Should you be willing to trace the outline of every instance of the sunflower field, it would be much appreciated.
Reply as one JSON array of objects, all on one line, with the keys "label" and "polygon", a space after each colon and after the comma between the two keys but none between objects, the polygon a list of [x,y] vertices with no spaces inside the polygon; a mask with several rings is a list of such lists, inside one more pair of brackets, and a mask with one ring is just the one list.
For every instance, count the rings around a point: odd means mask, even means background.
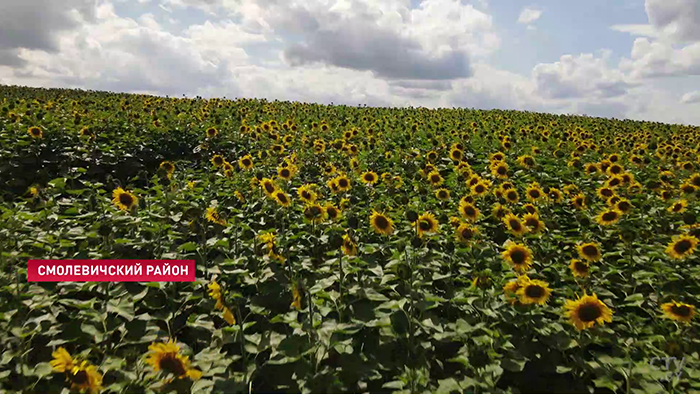
[{"label": "sunflower field", "polygon": [[[499,110],[349,107],[249,99],[172,98],[88,91],[1,86],[0,91],[0,343],[0,393],[544,393],[700,393],[700,326],[697,311],[700,288],[700,159],[700,127]],[[31,259],[195,259],[197,269],[195,282],[28,282],[27,261]]]}]

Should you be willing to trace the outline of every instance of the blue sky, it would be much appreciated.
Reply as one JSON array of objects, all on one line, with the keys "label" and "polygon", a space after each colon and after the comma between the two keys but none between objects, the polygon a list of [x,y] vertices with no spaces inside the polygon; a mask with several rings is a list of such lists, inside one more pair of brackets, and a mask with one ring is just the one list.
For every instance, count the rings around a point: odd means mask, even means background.
[{"label": "blue sky", "polygon": [[0,12],[4,33],[0,40],[0,83],[55,87],[71,87],[167,95],[249,97],[331,103],[401,106],[500,108],[636,119],[700,125],[700,4],[697,0],[539,1],[489,0],[66,0],[59,3],[51,0],[4,0]]}]

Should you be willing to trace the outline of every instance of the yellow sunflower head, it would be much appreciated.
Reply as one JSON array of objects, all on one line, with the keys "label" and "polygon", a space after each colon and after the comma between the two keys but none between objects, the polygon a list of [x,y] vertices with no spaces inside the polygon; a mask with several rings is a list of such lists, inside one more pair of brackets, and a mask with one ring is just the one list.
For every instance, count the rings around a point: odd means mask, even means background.
[{"label": "yellow sunflower head", "polygon": [[597,214],[596,220],[600,225],[607,226],[613,225],[619,221],[622,215],[622,212],[615,208],[610,208],[603,211],[598,215]]},{"label": "yellow sunflower head", "polygon": [[588,262],[578,259],[572,259],[570,263],[569,267],[572,273],[575,277],[579,277],[583,278],[588,276],[590,268],[590,264]]},{"label": "yellow sunflower head", "polygon": [[438,221],[432,213],[424,213],[419,216],[415,224],[417,230],[418,236],[422,238],[424,234],[429,233],[435,233],[438,229]]},{"label": "yellow sunflower head", "polygon": [[303,212],[305,218],[309,221],[316,224],[322,223],[327,217],[327,214],[325,208],[318,204],[314,203],[312,204],[308,204],[305,208]]},{"label": "yellow sunflower head", "polygon": [[370,223],[372,227],[378,234],[389,235],[393,234],[393,222],[391,218],[382,213],[375,211],[374,210],[370,217]]},{"label": "yellow sunflower head", "polygon": [[369,185],[373,185],[377,183],[379,179],[378,175],[375,172],[371,171],[366,171],[361,175],[361,179],[364,183]]},{"label": "yellow sunflower head", "polygon": [[460,224],[455,231],[455,236],[458,242],[468,243],[474,240],[479,233],[478,228],[477,228],[465,223]]},{"label": "yellow sunflower head", "polygon": [[242,169],[247,170],[248,170],[252,169],[254,165],[252,157],[250,155],[246,155],[242,157],[238,160],[239,167]]},{"label": "yellow sunflower head", "polygon": [[83,361],[80,365],[75,365],[67,375],[68,378],[71,383],[71,388],[92,394],[98,393],[102,388],[102,375],[98,372],[96,366],[90,365],[87,361]]},{"label": "yellow sunflower head", "polygon": [[278,190],[274,192],[272,196],[275,201],[281,206],[285,207],[289,207],[291,205],[291,201],[289,197],[285,192],[281,190]]},{"label": "yellow sunflower head", "polygon": [[472,204],[467,202],[462,201],[460,204],[458,209],[461,216],[471,222],[476,222],[480,216],[480,212],[478,208]]},{"label": "yellow sunflower head", "polygon": [[115,206],[120,209],[124,211],[129,211],[138,205],[138,199],[135,195],[130,192],[126,191],[120,187],[113,191],[113,197],[112,201]]},{"label": "yellow sunflower head", "polygon": [[505,216],[502,220],[508,232],[518,237],[522,237],[526,233],[529,231],[525,224],[521,221],[519,217],[511,213]]},{"label": "yellow sunflower head", "polygon": [[601,258],[601,252],[600,248],[598,244],[594,242],[590,242],[586,243],[581,243],[576,246],[579,256],[583,259],[590,262],[598,262]]},{"label": "yellow sunflower head", "polygon": [[532,266],[533,255],[531,250],[526,246],[522,244],[517,244],[509,241],[506,246],[506,250],[501,253],[503,259],[516,271],[520,273],[527,271]]},{"label": "yellow sunflower head", "polygon": [[585,295],[575,300],[567,300],[564,307],[566,315],[578,331],[583,330],[594,326],[596,323],[601,325],[607,322],[612,322],[612,312],[610,308],[598,298],[596,294],[591,295]]},{"label": "yellow sunflower head", "polygon": [[29,128],[27,132],[32,138],[39,139],[43,138],[43,132],[41,128],[36,126],[33,126]]},{"label": "yellow sunflower head", "polygon": [[342,243],[341,248],[344,254],[348,256],[355,256],[357,253],[357,245],[353,240],[349,234],[344,234],[342,238],[343,242]]},{"label": "yellow sunflower head", "polygon": [[666,247],[666,253],[670,256],[675,259],[684,259],[693,254],[697,246],[699,241],[697,237],[690,235],[684,234],[674,238],[670,244]]},{"label": "yellow sunflower head", "polygon": [[548,283],[540,280],[528,280],[525,284],[520,285],[516,293],[518,296],[521,303],[525,305],[532,304],[536,304],[543,305],[547,303],[551,293]]},{"label": "yellow sunflower head", "polygon": [[667,303],[662,304],[661,308],[664,313],[665,317],[679,322],[686,323],[690,323],[692,319],[695,315],[695,307],[692,305],[679,302],[674,300]]}]

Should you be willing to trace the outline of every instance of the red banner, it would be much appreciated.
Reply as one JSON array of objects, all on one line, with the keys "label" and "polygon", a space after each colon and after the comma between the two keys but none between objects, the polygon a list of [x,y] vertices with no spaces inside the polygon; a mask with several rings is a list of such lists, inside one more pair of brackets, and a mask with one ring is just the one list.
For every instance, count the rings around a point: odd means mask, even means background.
[{"label": "red banner", "polygon": [[195,280],[195,260],[28,260],[28,282],[191,282]]}]

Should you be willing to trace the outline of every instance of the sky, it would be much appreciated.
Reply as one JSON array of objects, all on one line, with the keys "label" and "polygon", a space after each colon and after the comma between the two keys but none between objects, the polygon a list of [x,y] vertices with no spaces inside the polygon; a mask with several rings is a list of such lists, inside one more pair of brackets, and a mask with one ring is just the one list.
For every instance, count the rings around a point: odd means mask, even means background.
[{"label": "sky", "polygon": [[261,98],[334,104],[404,107],[506,109],[700,125],[700,0],[538,0],[533,2],[508,0],[0,0],[0,84],[45,87],[76,88],[185,97]]}]

